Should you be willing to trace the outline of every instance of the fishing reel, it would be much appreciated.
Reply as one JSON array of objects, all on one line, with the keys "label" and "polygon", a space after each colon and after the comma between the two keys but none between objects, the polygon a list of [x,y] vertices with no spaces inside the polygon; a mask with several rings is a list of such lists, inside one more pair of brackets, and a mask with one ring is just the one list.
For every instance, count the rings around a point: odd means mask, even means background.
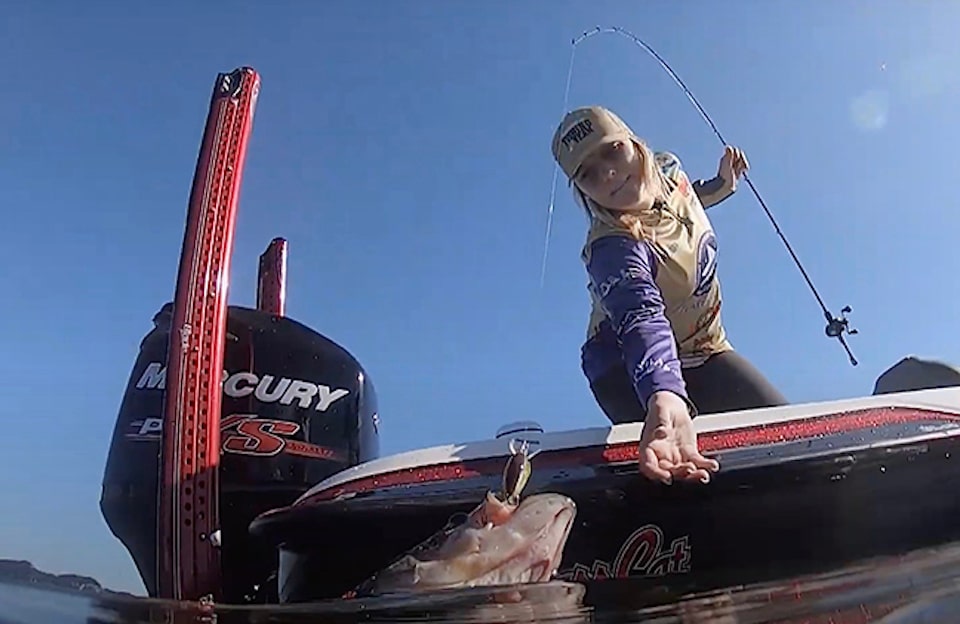
[{"label": "fishing reel", "polygon": [[844,338],[843,334],[853,335],[857,334],[858,330],[850,327],[846,314],[852,313],[852,308],[848,305],[841,309],[840,317],[834,317],[828,310],[824,310],[827,323],[825,330],[826,336],[838,339],[845,350],[853,366],[857,366],[858,362],[852,353]]}]

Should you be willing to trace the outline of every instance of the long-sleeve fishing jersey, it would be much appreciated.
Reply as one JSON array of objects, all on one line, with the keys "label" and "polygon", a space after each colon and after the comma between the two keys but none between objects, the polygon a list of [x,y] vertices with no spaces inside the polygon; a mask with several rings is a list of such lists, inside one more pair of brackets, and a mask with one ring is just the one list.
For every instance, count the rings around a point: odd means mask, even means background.
[{"label": "long-sleeve fishing jersey", "polygon": [[591,226],[582,255],[588,273],[592,307],[585,343],[582,348],[582,369],[591,384],[614,366],[626,366],[640,401],[645,406],[652,393],[663,390],[671,391],[687,399],[681,368],[701,365],[710,355],[732,349],[719,316],[722,299],[717,273],[717,241],[704,208],[719,203],[733,193],[723,190],[723,180],[718,177],[705,181],[690,182],[675,155],[664,152],[655,154],[656,161],[673,188],[665,204],[657,203],[643,224],[650,240],[638,240],[629,232],[595,221]]}]

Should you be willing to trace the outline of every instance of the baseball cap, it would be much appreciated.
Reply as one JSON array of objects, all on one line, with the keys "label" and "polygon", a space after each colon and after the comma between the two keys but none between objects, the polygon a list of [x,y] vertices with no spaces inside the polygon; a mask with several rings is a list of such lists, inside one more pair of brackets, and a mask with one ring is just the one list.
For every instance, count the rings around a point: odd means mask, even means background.
[{"label": "baseball cap", "polygon": [[617,140],[627,140],[636,137],[628,125],[613,112],[601,106],[590,106],[576,109],[566,114],[555,132],[552,143],[552,151],[555,159],[569,179],[573,179],[584,161],[598,146]]}]

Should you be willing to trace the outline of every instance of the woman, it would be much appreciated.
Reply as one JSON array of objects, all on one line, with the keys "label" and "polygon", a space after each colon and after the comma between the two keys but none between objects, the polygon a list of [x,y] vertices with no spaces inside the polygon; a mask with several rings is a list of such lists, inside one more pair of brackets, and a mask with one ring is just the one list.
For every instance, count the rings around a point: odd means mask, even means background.
[{"label": "woman", "polygon": [[786,400],[748,361],[733,350],[719,316],[722,298],[716,271],[717,242],[703,207],[717,204],[734,193],[738,177],[749,167],[740,149],[726,147],[715,179],[691,184],[673,153],[653,153],[618,116],[603,107],[578,108],[565,116],[553,137],[553,155],[571,182],[575,196],[591,220],[582,256],[588,272],[593,307],[581,364],[598,403],[613,423],[645,420],[640,445],[640,469],[647,477],[669,483],[674,479],[697,479],[706,483],[719,464],[700,455],[691,419],[697,414],[786,404]]}]

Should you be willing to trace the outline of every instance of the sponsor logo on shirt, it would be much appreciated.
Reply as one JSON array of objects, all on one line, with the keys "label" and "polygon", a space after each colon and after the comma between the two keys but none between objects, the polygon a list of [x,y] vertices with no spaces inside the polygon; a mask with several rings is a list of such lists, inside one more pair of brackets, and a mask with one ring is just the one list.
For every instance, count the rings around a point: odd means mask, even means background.
[{"label": "sponsor logo on shirt", "polygon": [[694,296],[699,297],[705,295],[709,290],[716,276],[717,270],[717,241],[713,232],[708,230],[701,237],[698,243],[697,250],[697,260],[696,287],[693,293]]}]

